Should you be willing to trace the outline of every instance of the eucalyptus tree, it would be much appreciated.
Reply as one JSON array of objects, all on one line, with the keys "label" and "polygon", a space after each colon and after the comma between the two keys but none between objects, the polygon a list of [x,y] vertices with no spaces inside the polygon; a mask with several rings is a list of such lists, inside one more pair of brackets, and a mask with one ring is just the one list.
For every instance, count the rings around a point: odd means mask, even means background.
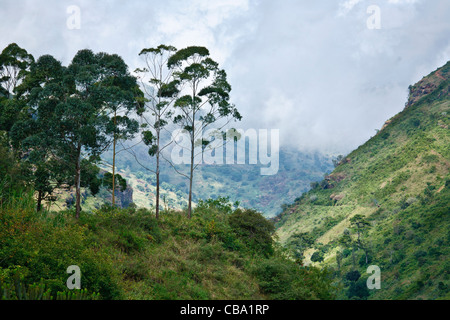
[{"label": "eucalyptus tree", "polygon": [[27,74],[31,65],[34,61],[34,57],[24,49],[20,47],[15,43],[11,43],[1,52],[0,57],[0,82],[1,84],[0,93],[4,95],[8,96],[13,94],[17,86],[20,84]]},{"label": "eucalyptus tree", "polygon": [[350,224],[353,230],[356,231],[357,235],[356,244],[359,248],[363,250],[365,254],[365,259],[366,265],[368,262],[368,248],[364,240],[363,239],[363,234],[369,229],[371,225],[370,224],[367,220],[364,215],[358,214],[357,214],[350,219]]},{"label": "eucalyptus tree", "polygon": [[195,153],[195,146],[200,145],[204,151],[204,147],[212,142],[213,138],[202,137],[204,130],[210,125],[214,123],[224,122],[226,124],[232,120],[241,120],[241,116],[235,106],[229,102],[229,95],[231,87],[227,80],[227,74],[210,56],[209,50],[205,47],[191,46],[177,51],[168,60],[168,67],[173,70],[175,79],[178,80],[180,85],[185,88],[175,102],[174,107],[178,111],[173,121],[189,134],[190,150],[189,188],[188,209],[188,216],[190,219],[192,212],[192,194],[194,170],[198,167],[198,163],[194,165]]},{"label": "eucalyptus tree", "polygon": [[[35,125],[39,130],[40,135],[36,137],[40,145],[45,145],[50,158],[63,165],[64,169],[71,171],[73,179],[71,184],[75,186],[76,210],[77,219],[81,210],[81,194],[80,190],[83,184],[81,177],[83,163],[89,164],[98,162],[100,154],[108,148],[119,132],[111,123],[111,108],[121,104],[116,101],[121,100],[113,93],[117,88],[117,83],[132,81],[124,79],[128,76],[116,72],[125,68],[123,60],[105,53],[94,54],[91,50],[86,49],[78,51],[68,67],[62,66],[60,62],[48,55],[43,56],[32,66],[30,74],[24,81],[25,88],[24,92],[30,105],[32,106]],[[135,94],[136,87],[119,86],[124,90],[121,94],[131,91]],[[87,179],[97,183],[95,179]],[[127,126],[126,120],[123,126]]]},{"label": "eucalyptus tree", "polygon": [[139,129],[139,122],[129,117],[129,113],[133,111],[137,112],[142,102],[142,92],[139,88],[136,77],[132,76],[129,72],[127,66],[121,57],[115,54],[110,55],[102,53],[100,63],[104,78],[101,83],[105,91],[105,104],[107,107],[107,112],[111,120],[107,128],[107,133],[112,135],[112,157],[112,174],[111,178],[112,204],[114,207],[115,203],[116,180],[122,184],[123,177],[115,174],[116,164],[116,154],[117,156],[116,146],[118,141],[132,139]]},{"label": "eucalyptus tree", "polygon": [[31,64],[34,62],[34,57],[24,49],[20,47],[15,43],[10,43],[0,54],[0,130],[9,132],[12,127],[17,120],[25,116],[23,111],[26,109],[26,105],[23,100],[16,99],[16,90],[29,72]]},{"label": "eucalyptus tree", "polygon": [[50,198],[55,188],[61,188],[69,182],[70,173],[66,168],[64,164],[49,155],[49,146],[47,143],[46,132],[42,132],[37,126],[37,122],[34,119],[18,120],[14,125],[10,133],[11,138],[11,142],[15,149],[20,155],[19,157],[24,169],[24,174],[29,185],[33,187],[37,194],[36,203],[36,210],[39,211],[42,209],[42,202]]},{"label": "eucalyptus tree", "polygon": [[67,182],[67,171],[64,164],[57,160],[57,158],[50,156],[51,149],[49,141],[49,133],[46,118],[38,116],[39,111],[36,103],[36,99],[44,90],[41,86],[45,81],[49,85],[56,85],[56,81],[62,76],[62,65],[51,56],[46,55],[39,58],[36,63],[31,63],[29,72],[13,90],[18,93],[12,99],[21,105],[26,104],[26,111],[22,117],[15,120],[12,124],[9,133],[10,141],[11,145],[16,152],[16,156],[20,159],[26,169],[27,181],[37,193],[37,211],[41,210],[42,201],[56,189]]},{"label": "eucalyptus tree", "polygon": [[145,48],[138,54],[144,59],[145,67],[136,69],[136,72],[139,73],[142,84],[142,88],[145,93],[145,104],[139,113],[143,121],[142,141],[149,147],[148,152],[149,155],[156,158],[156,168],[154,171],[146,166],[147,169],[155,173],[156,179],[156,218],[159,218],[160,202],[160,161],[163,151],[170,143],[162,143],[162,131],[169,122],[173,114],[173,103],[177,97],[179,92],[179,80],[174,79],[173,70],[167,67],[168,60],[177,49],[172,46],[160,45],[155,48]]}]

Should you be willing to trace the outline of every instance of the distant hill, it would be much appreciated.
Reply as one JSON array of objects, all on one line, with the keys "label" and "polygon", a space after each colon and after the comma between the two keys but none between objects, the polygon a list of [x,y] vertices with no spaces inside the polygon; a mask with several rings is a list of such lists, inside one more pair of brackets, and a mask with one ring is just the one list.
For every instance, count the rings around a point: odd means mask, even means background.
[{"label": "distant hill", "polygon": [[[293,202],[298,195],[308,190],[311,182],[321,180],[325,173],[329,173],[332,168],[331,156],[318,153],[303,153],[293,149],[281,148],[279,170],[276,175],[268,176],[261,176],[260,171],[261,165],[254,165],[246,164],[202,165],[195,171],[193,196],[194,202],[203,199],[229,197],[232,202],[239,201],[242,207],[253,208],[261,212],[267,217],[272,217],[281,212],[281,205]],[[155,175],[150,171],[145,169],[142,165],[154,170],[154,159],[148,156],[146,146],[140,144],[133,148],[134,155],[123,151],[117,158],[117,169],[128,182],[133,190],[133,202],[140,207],[149,207],[155,204]],[[182,209],[187,206],[188,190],[188,180],[179,174],[166,162],[162,160],[161,179],[161,206],[176,209]],[[106,152],[102,158],[108,162],[112,157],[111,152]],[[183,166],[177,166],[178,170],[183,170]]]},{"label": "distant hill", "polygon": [[[294,250],[297,258],[303,257],[306,264],[312,263],[331,268],[334,272],[336,284],[343,286],[342,298],[409,299],[423,299],[450,298],[449,290],[450,286],[449,276],[450,264],[449,248],[450,236],[450,98],[450,61],[409,88],[409,98],[403,111],[387,121],[381,130],[367,142],[343,158],[333,172],[294,202],[275,218],[279,240],[285,246]],[[364,281],[370,276],[366,272],[368,265],[378,265],[381,271],[381,289],[368,291]],[[361,234],[361,245],[357,245],[357,228],[352,228],[351,219],[357,215],[369,223]],[[350,237],[353,243],[344,242],[346,235]],[[368,264],[365,258],[365,250],[368,254]]]},{"label": "distant hill", "polygon": [[[279,153],[279,170],[275,175],[262,176],[260,170],[263,165],[243,164],[200,165],[194,175],[194,186],[193,197],[194,205],[200,200],[213,199],[228,197],[232,203],[238,201],[241,207],[256,209],[267,217],[273,217],[280,213],[285,205],[292,202],[301,194],[309,189],[312,182],[319,181],[333,169],[332,156],[316,152],[312,153],[302,152],[295,149],[282,147]],[[125,193],[121,192],[116,193],[116,199],[120,200],[117,205],[134,203],[137,207],[149,208],[155,205],[156,183],[155,175],[152,171],[155,167],[155,159],[149,156],[147,147],[143,143],[127,142],[125,149],[133,145],[132,150],[119,152],[116,158],[116,170],[127,180],[128,188]],[[188,191],[188,179],[177,173],[168,162],[162,160],[160,177],[161,187],[161,197],[160,204],[162,209],[170,209],[181,210],[187,207]],[[111,192],[102,187],[97,195],[93,197],[89,190],[83,190],[82,204],[83,210],[92,210],[111,201]],[[74,196],[65,190],[56,190],[57,200],[55,205],[51,205],[53,210],[63,210],[73,202]],[[102,171],[112,171],[110,165],[113,153],[109,150],[102,155],[103,163],[101,167]],[[178,165],[176,170],[183,171],[183,165]]]}]

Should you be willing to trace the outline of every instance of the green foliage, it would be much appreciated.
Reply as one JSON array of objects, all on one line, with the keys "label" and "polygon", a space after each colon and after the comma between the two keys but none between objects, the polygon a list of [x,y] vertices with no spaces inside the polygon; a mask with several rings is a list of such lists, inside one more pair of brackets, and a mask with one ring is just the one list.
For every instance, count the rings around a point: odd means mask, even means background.
[{"label": "green foliage", "polygon": [[301,267],[297,264],[293,262],[278,258],[263,260],[254,266],[253,272],[259,281],[259,285],[264,293],[268,294],[272,299],[279,300],[305,300],[320,299],[325,300],[334,298],[334,291],[331,286],[331,279],[328,273],[315,268],[309,268]]},{"label": "green foliage", "polygon": [[27,186],[26,178],[23,167],[15,160],[13,155],[7,147],[0,143],[0,208],[5,204],[6,204],[16,197],[16,195],[21,193],[25,191]]},{"label": "green foliage", "polygon": [[[11,43],[1,52],[0,57],[0,96],[6,96],[7,98],[16,92],[16,89],[20,84],[28,73],[30,66],[34,61],[34,57],[24,49],[20,47],[15,43]],[[4,115],[2,111],[0,114]]]},{"label": "green foliage", "polygon": [[[174,80],[181,86],[190,86],[193,90],[188,94],[179,96],[174,103],[174,115],[173,122],[181,128],[187,131],[189,135],[190,166],[189,175],[190,185],[188,203],[188,214],[191,218],[192,198],[192,183],[194,175],[194,171],[197,166],[193,166],[196,146],[201,145],[203,151],[207,145],[212,145],[213,137],[210,137],[198,139],[198,132],[206,131],[208,126],[221,120],[228,121],[235,120],[241,120],[242,117],[235,106],[231,104],[229,95],[231,87],[227,80],[227,75],[225,71],[219,68],[218,63],[213,60],[209,57],[209,51],[206,47],[191,46],[180,50],[169,57],[167,64],[168,68],[173,70]],[[226,132],[218,132],[222,135]],[[199,127],[195,126],[201,123]]]},{"label": "green foliage", "polygon": [[64,291],[67,277],[66,268],[71,265],[78,265],[83,271],[83,285],[90,290],[97,292],[104,298],[109,299],[118,297],[119,293],[116,284],[113,279],[114,270],[105,255],[89,248],[89,241],[86,228],[73,222],[73,216],[69,214],[64,215],[41,215],[34,212],[34,202],[31,208],[10,207],[2,209],[0,213],[0,222],[4,227],[0,229],[0,255],[2,259],[0,263],[0,268],[23,267],[30,271],[24,277],[24,285],[34,284],[43,279],[44,283],[51,292],[52,296],[56,296],[58,291]]},{"label": "green foliage", "polygon": [[312,258],[310,258],[312,262],[322,262],[324,259],[323,253],[319,251],[315,251],[311,257]]},{"label": "green foliage", "polygon": [[248,209],[244,210],[238,209],[230,215],[228,219],[230,226],[235,233],[244,245],[250,250],[259,252],[266,256],[272,255],[274,253],[272,235],[275,229],[272,223],[266,219],[259,213],[254,210]]},{"label": "green foliage", "polygon": [[359,281],[353,282],[351,283],[349,288],[347,292],[347,297],[350,299],[360,300],[364,300],[368,298],[370,294],[368,289],[367,287],[366,280],[362,279],[357,280]]},{"label": "green foliage", "polygon": [[25,277],[29,272],[28,268],[20,267],[10,268],[6,269],[0,269],[0,300],[98,300],[101,296],[97,293],[89,293],[87,289],[76,289],[72,291],[66,290],[57,292],[56,296],[52,296],[51,290],[47,288],[42,278],[38,283],[35,283],[26,285],[24,282]]},{"label": "green foliage", "polygon": [[[274,226],[258,213],[251,210],[235,209],[236,204],[230,203],[228,198],[222,198],[200,201],[191,220],[184,213],[165,211],[159,220],[148,210],[135,208],[123,209],[106,205],[92,213],[82,212],[80,219],[75,219],[73,211],[54,213],[43,211],[37,213],[34,209],[34,202],[31,194],[29,206],[25,206],[26,200],[20,198],[3,207],[0,216],[0,256],[0,276],[3,298],[12,299],[214,299],[281,299],[330,299],[335,296],[328,273],[315,268],[305,268],[284,257],[273,245],[272,234]],[[81,272],[81,282],[82,290],[68,291],[66,287],[67,274],[65,269],[70,265],[79,265]],[[13,274],[20,274],[20,293],[15,287]],[[289,286],[284,291],[280,284]],[[267,274],[273,274],[275,278],[270,278]]]},{"label": "green foliage", "polygon": [[314,243],[314,238],[311,234],[307,233],[297,233],[292,236],[289,241],[286,247],[292,251],[295,258],[300,260],[301,261],[302,261],[304,257],[303,255],[305,250],[306,250],[311,247]]},{"label": "green foliage", "polygon": [[[115,174],[115,182],[116,190],[120,191],[124,191],[127,187],[127,181],[119,174]],[[113,180],[112,173],[108,172],[107,172],[103,174],[102,185],[110,190],[112,190]]]},{"label": "green foliage", "polygon": [[[13,135],[26,151],[31,149],[33,153],[40,152],[41,165],[46,166],[48,158],[58,163],[59,171],[53,168],[53,172],[65,172],[73,178],[60,181],[76,187],[76,209],[78,218],[80,211],[81,161],[82,155],[89,162],[98,161],[98,157],[111,142],[132,137],[138,127],[137,122],[125,116],[117,116],[116,113],[123,108],[129,111],[136,106],[136,96],[139,96],[136,79],[127,72],[127,66],[119,56],[102,53],[95,54],[90,50],[86,49],[78,51],[69,66],[65,67],[50,55],[41,56],[31,67],[20,88],[20,92],[31,108],[29,112],[35,116],[15,124],[12,128]],[[46,181],[59,179],[48,176]],[[98,192],[98,183],[94,186]],[[115,115],[110,118],[109,113]],[[24,131],[24,127],[29,129]]]},{"label": "green foliage", "polygon": [[358,270],[354,270],[349,272],[345,275],[345,279],[349,280],[347,281],[355,282],[359,280],[361,276],[360,272]]}]

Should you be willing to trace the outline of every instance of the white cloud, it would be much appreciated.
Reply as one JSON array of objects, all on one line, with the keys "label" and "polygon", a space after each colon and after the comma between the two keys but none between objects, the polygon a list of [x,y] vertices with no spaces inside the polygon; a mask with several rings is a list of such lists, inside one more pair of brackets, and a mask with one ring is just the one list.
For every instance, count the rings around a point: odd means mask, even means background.
[{"label": "white cloud", "polygon": [[356,5],[362,1],[363,0],[348,0],[341,2],[339,5],[338,16],[344,16],[352,10]]},{"label": "white cloud", "polygon": [[[242,126],[257,128],[280,128],[282,143],[304,148],[315,148],[343,153],[349,151],[365,141],[390,117],[401,110],[406,100],[407,87],[450,59],[450,2],[446,0],[424,1],[392,0],[300,1],[294,0],[272,1],[247,0],[185,1],[178,0],[160,1],[128,1],[48,0],[43,4],[33,0],[3,0],[0,8],[1,48],[14,41],[37,57],[48,53],[68,64],[77,50],[88,47],[95,51],[104,51],[121,55],[133,70],[141,64],[138,54],[142,48],[156,46],[163,42],[180,48],[190,45],[203,45],[208,47],[212,55],[226,70],[233,88],[232,98],[244,117]],[[382,28],[378,30],[367,30],[367,6],[372,4],[380,6]],[[68,5],[78,5],[81,10],[81,30],[68,30],[66,24]]]}]

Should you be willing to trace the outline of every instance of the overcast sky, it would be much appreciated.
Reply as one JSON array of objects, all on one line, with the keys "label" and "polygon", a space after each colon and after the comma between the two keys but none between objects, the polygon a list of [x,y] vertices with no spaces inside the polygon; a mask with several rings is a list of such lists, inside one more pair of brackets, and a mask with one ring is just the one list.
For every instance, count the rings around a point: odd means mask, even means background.
[{"label": "overcast sky", "polygon": [[[41,54],[50,54],[67,65],[79,49],[89,48],[96,52],[101,51],[120,54],[132,70],[143,65],[137,54],[144,48],[168,43],[180,49],[190,45],[199,45],[209,47],[212,57],[227,71],[232,88],[232,99],[244,118],[239,128],[280,129],[280,144],[335,153],[347,153],[366,141],[383,125],[384,121],[401,111],[407,98],[407,87],[450,60],[450,0],[323,0],[319,1],[283,0],[192,0],[147,1],[133,0],[124,1],[58,0],[0,0],[0,50],[13,41],[38,58]],[[71,29],[74,16],[69,6],[76,6],[80,11],[80,29]]]}]

